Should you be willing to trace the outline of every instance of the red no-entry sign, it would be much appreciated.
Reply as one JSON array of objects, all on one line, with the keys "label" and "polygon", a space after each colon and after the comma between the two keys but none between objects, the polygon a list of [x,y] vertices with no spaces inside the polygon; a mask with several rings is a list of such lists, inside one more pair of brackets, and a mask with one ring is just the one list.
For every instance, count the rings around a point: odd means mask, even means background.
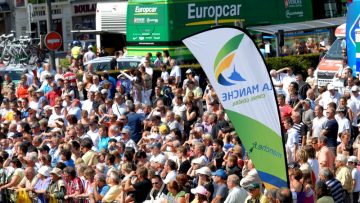
[{"label": "red no-entry sign", "polygon": [[60,34],[56,32],[52,32],[48,33],[45,37],[45,45],[49,50],[54,51],[60,48],[62,44],[62,38]]}]

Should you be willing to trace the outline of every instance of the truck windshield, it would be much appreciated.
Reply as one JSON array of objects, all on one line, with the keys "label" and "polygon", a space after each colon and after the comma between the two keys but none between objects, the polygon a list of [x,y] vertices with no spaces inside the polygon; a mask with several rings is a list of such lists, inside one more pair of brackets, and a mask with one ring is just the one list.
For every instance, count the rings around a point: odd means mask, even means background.
[{"label": "truck windshield", "polygon": [[342,53],[342,40],[345,40],[343,39],[336,39],[327,52],[324,58],[327,59],[341,59],[343,58]]}]

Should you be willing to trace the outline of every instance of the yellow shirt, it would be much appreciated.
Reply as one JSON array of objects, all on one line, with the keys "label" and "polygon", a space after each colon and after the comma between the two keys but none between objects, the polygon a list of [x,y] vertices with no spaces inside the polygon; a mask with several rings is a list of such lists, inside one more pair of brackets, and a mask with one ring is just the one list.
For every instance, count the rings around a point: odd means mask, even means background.
[{"label": "yellow shirt", "polygon": [[107,202],[112,202],[119,196],[121,192],[120,187],[119,185],[114,185],[112,186],[111,186],[109,190],[104,197],[103,196],[102,202],[106,203]]},{"label": "yellow shirt", "polygon": [[345,190],[349,193],[353,192],[352,191],[352,178],[351,171],[348,167],[344,166],[340,168],[339,168],[336,175],[336,179],[340,181],[342,186],[343,186],[344,190]]},{"label": "yellow shirt", "polygon": [[[82,157],[83,161],[84,161],[85,165],[88,165],[91,160],[91,159],[95,153],[94,151],[90,150],[86,152]],[[96,157],[95,157],[93,162],[92,164],[94,165],[98,163],[98,161]]]},{"label": "yellow shirt", "polygon": [[71,49],[71,53],[74,58],[78,58],[79,55],[81,51],[81,47],[77,46],[76,46]]}]

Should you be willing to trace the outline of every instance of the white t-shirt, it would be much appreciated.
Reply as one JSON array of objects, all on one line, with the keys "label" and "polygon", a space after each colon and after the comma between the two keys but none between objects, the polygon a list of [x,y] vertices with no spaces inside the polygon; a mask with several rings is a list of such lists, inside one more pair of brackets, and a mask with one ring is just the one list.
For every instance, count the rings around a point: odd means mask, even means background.
[{"label": "white t-shirt", "polygon": [[321,96],[322,97],[320,101],[319,100],[319,105],[320,105],[325,109],[327,109],[327,105],[332,102],[336,103],[338,106],[338,103],[341,97],[341,94],[337,92],[336,91],[335,95],[331,95],[329,91],[324,92]]},{"label": "white t-shirt", "polygon": [[88,111],[88,114],[90,114],[92,109],[93,109],[93,101],[91,101],[88,99],[86,100],[82,103],[82,110],[84,110]]},{"label": "white t-shirt", "polygon": [[295,82],[296,81],[295,77],[296,76],[292,74],[290,77],[287,73],[280,73],[280,80],[283,84],[283,90],[287,96],[288,92],[288,88],[291,82]]},{"label": "white t-shirt", "polygon": [[[350,126],[350,121],[345,117],[342,118],[338,116],[335,116],[335,118],[338,124],[338,134],[342,133],[346,130],[349,130],[349,132],[351,131]],[[340,138],[338,138],[338,141],[340,141]]]},{"label": "white t-shirt", "polygon": [[360,171],[356,168],[355,167],[352,171],[352,179],[355,180],[355,185],[353,189],[353,192],[359,192],[360,190]]},{"label": "white t-shirt", "polygon": [[318,180],[319,170],[319,163],[317,159],[310,159],[309,157],[308,161],[307,161],[314,173],[316,178],[316,180]]},{"label": "white t-shirt", "polygon": [[94,131],[89,130],[86,134],[89,135],[89,136],[92,140],[93,141],[93,145],[96,149],[97,152],[98,148],[98,144],[100,139],[99,130],[97,129]]},{"label": "white t-shirt", "polygon": [[145,72],[151,76],[152,78],[153,74],[153,68],[149,67],[145,67]]},{"label": "white t-shirt", "polygon": [[179,66],[173,66],[170,73],[170,76],[174,76],[176,79],[176,77],[180,77],[180,82],[181,80],[181,70]]},{"label": "white t-shirt", "polygon": [[167,81],[169,77],[169,73],[166,71],[161,73],[161,78],[165,81]]},{"label": "white t-shirt", "polygon": [[60,114],[62,115],[56,115],[58,114],[54,113],[49,117],[48,125],[54,125],[55,124],[55,120],[61,118],[65,121],[66,120],[64,115]]},{"label": "white t-shirt", "polygon": [[275,87],[276,93],[280,94],[284,94],[283,89],[283,87],[279,87],[275,86],[278,85],[282,84],[281,79],[280,81],[280,76],[275,77],[277,78],[271,77],[273,83]]},{"label": "white t-shirt", "polygon": [[289,155],[289,159],[291,160],[295,160],[295,147],[299,142],[299,134],[297,130],[293,128],[292,128],[287,131],[288,138],[287,136],[286,148],[287,146],[288,148],[290,153]]},{"label": "white t-shirt", "polygon": [[360,109],[360,103],[358,99],[359,98],[357,98],[353,96],[351,96],[351,99],[347,101],[347,105],[351,110],[353,113],[353,120],[351,122],[352,126],[357,126],[357,122],[358,118],[357,114],[359,113]]},{"label": "white t-shirt", "polygon": [[328,119],[324,116],[320,117],[322,118],[315,117],[313,120],[312,124],[312,128],[313,132],[312,133],[312,137],[319,137],[322,129],[322,127],[327,120]]}]

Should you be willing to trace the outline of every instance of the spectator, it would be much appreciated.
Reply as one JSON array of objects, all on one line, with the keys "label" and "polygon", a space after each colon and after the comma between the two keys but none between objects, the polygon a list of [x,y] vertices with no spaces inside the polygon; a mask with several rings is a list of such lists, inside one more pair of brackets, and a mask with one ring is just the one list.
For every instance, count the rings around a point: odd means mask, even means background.
[{"label": "spectator", "polygon": [[109,185],[109,189],[108,192],[106,192],[101,201],[104,202],[111,202],[115,201],[119,194],[120,194],[121,190],[119,184],[120,182],[119,175],[117,172],[113,171],[107,176],[107,185]]},{"label": "spectator", "polygon": [[94,178],[94,182],[91,186],[93,187],[93,192],[92,196],[90,193],[90,198],[95,200],[97,202],[101,201],[105,195],[106,195],[109,190],[110,187],[106,184],[106,176],[103,174],[96,174]]},{"label": "spectator", "polygon": [[227,186],[225,182],[227,180],[227,176],[225,171],[222,169],[218,169],[216,172],[212,173],[213,178],[214,192],[212,195],[212,201],[210,202],[215,203],[224,202],[228,194],[228,190]]},{"label": "spectator", "polygon": [[335,179],[333,174],[329,168],[322,168],[321,170],[320,168],[319,176],[320,180],[325,182],[326,184],[330,189],[332,198],[333,198],[335,203],[340,203],[344,202],[344,190],[340,181],[336,179]]},{"label": "spectator", "polygon": [[335,166],[337,172],[336,175],[336,179],[340,181],[343,188],[345,192],[345,197],[344,195],[345,202],[349,202],[350,200],[352,189],[352,179],[351,170],[346,166],[347,160],[346,156],[341,154],[336,155]]},{"label": "spectator", "polygon": [[66,194],[64,197],[65,200],[73,201],[74,202],[79,202],[75,199],[74,199],[75,197],[83,193],[84,192],[84,188],[82,183],[79,177],[76,176],[76,172],[74,168],[72,167],[67,167],[64,169],[64,173],[63,173],[66,184]]},{"label": "spectator", "polygon": [[[131,179],[128,179],[123,190],[128,193],[128,197],[124,201],[128,201],[132,200],[135,202],[142,202],[147,199],[146,198],[151,189],[151,182],[148,178],[148,172],[147,168],[143,167],[139,167],[136,171],[137,182],[133,184],[131,183]],[[134,176],[135,175],[135,171],[130,172],[130,177]],[[172,184],[170,182],[168,185]],[[168,191],[170,191],[168,186]]]},{"label": "spectator", "polygon": [[224,202],[225,203],[230,203],[245,202],[246,197],[247,199],[247,194],[245,190],[244,189],[239,187],[240,181],[239,177],[237,175],[233,174],[229,176],[228,175],[227,184],[227,185],[229,189],[229,193],[227,197]]}]

